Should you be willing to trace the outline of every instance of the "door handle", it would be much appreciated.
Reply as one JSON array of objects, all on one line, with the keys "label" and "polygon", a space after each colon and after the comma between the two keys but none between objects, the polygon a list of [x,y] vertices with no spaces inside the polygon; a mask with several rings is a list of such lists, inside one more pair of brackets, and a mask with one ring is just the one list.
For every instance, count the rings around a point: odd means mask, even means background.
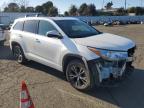
[{"label": "door handle", "polygon": [[40,43],[40,40],[38,39],[35,40],[37,41],[35,42]]}]

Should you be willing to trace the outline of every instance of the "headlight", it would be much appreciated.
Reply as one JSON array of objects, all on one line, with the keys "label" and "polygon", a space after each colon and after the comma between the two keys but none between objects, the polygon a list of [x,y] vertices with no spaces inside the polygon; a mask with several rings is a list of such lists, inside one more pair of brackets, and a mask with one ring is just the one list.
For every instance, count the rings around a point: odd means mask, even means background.
[{"label": "headlight", "polygon": [[88,47],[89,50],[93,52],[97,55],[103,58],[103,59],[110,60],[117,60],[115,61],[120,60],[126,60],[128,57],[128,53],[127,52],[117,51],[106,50],[93,48],[92,47]]}]

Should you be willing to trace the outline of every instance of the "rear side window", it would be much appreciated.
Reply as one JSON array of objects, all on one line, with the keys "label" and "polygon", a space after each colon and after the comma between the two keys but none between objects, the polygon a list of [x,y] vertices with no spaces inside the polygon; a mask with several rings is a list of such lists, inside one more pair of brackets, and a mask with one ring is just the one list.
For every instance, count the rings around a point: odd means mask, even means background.
[{"label": "rear side window", "polygon": [[21,30],[22,32],[23,28],[23,23],[25,22],[21,21],[19,22],[17,22],[13,28],[15,30]]},{"label": "rear side window", "polygon": [[23,32],[24,31],[32,33],[36,33],[37,31],[37,29],[38,21],[34,20],[27,20],[26,22],[25,20]]},{"label": "rear side window", "polygon": [[46,21],[40,21],[39,24],[38,34],[41,35],[42,35],[46,36],[46,33],[53,30],[57,30],[56,29],[50,22]]}]

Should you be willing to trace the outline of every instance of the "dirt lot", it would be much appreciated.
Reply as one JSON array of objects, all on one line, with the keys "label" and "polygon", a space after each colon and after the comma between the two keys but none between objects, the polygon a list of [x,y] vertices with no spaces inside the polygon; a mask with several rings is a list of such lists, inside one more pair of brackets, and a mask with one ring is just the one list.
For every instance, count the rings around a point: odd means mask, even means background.
[{"label": "dirt lot", "polygon": [[120,83],[120,85],[116,87],[97,87],[95,90],[85,93],[80,92],[71,87],[71,86],[65,79],[63,73],[53,69],[34,62],[30,62],[26,65],[17,64],[14,60],[12,56],[7,41],[5,46],[0,48],[0,108],[18,108],[19,106],[20,81],[26,80],[32,98],[36,108],[115,108],[119,107],[126,108],[144,108],[144,88],[143,84],[144,80],[144,38],[144,25],[130,25],[128,26],[112,27],[108,27],[98,26],[97,29],[103,31],[126,36],[136,41],[138,45],[138,48],[136,52],[136,60],[134,64],[136,68],[134,73],[126,80]]}]

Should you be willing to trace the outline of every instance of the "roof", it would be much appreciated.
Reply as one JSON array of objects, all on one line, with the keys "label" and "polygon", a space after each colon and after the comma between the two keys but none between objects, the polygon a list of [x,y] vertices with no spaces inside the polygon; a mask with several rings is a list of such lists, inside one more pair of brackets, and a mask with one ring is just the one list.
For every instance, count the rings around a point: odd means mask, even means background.
[{"label": "roof", "polygon": [[72,17],[46,17],[53,20],[76,20],[76,18]]},{"label": "roof", "polygon": [[22,18],[15,19],[17,20],[25,20],[38,19],[40,20],[41,18],[41,20],[44,19],[57,20],[77,20],[77,18],[71,17],[26,17]]}]

